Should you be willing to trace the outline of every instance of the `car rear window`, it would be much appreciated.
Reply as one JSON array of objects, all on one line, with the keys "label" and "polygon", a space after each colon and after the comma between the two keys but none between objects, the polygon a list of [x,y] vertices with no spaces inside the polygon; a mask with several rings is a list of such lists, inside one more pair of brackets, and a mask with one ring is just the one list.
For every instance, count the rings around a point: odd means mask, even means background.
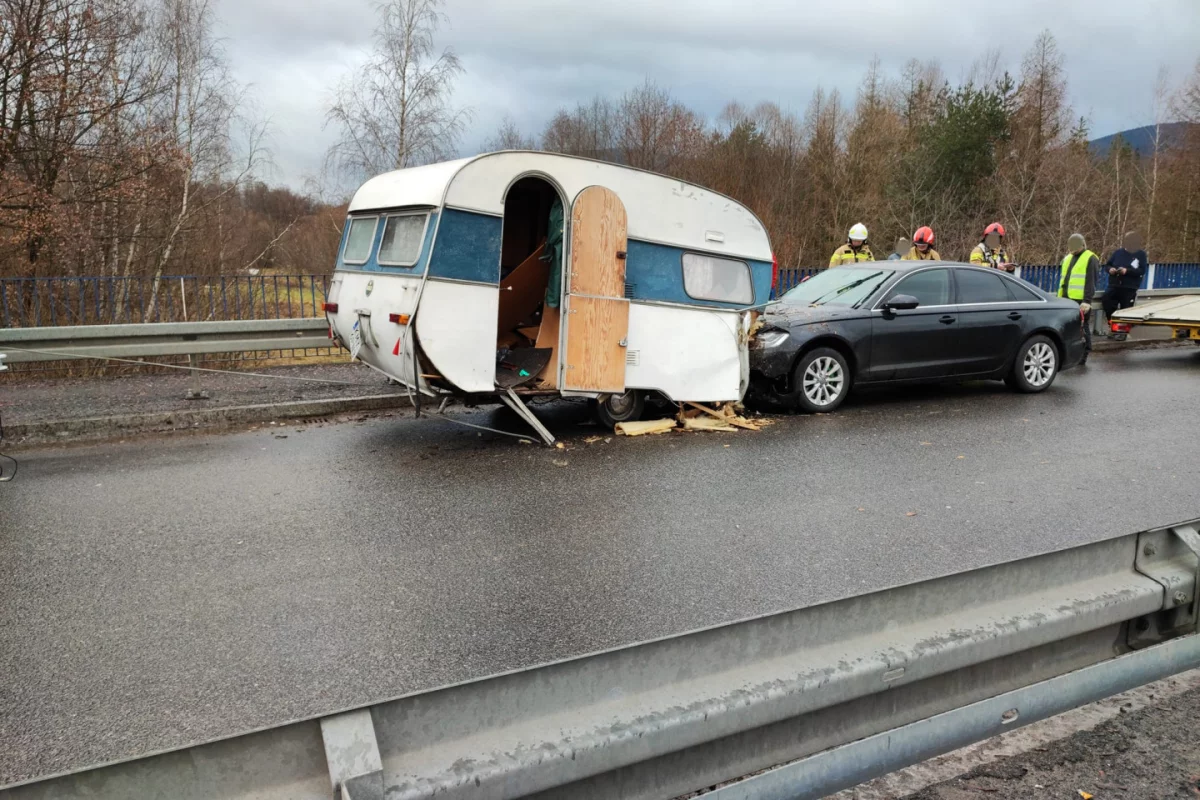
[{"label": "car rear window", "polygon": [[909,295],[915,297],[921,306],[939,306],[951,304],[951,282],[949,269],[940,268],[922,271],[904,278],[898,282],[889,294],[889,299],[898,295]]},{"label": "car rear window", "polygon": [[998,274],[991,274],[976,270],[962,269],[957,271],[956,278],[958,291],[957,296],[957,303],[964,304],[1006,303],[1011,301],[1009,293],[1005,286],[1005,282]]},{"label": "car rear window", "polygon": [[369,257],[374,238],[378,217],[352,217],[349,222],[349,227],[343,251],[343,261],[347,264],[364,264]]},{"label": "car rear window", "polygon": [[1005,284],[1013,294],[1013,299],[1020,302],[1037,301],[1043,301],[1045,298],[1041,296],[1031,288],[1024,285],[1019,281],[1013,280],[1004,280]]}]

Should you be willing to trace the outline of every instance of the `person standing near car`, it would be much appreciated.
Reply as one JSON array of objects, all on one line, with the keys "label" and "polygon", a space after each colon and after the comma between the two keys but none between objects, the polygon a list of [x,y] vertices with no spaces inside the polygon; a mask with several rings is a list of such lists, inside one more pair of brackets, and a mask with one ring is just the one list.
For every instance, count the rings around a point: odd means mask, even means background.
[{"label": "person standing near car", "polygon": [[911,247],[911,242],[906,238],[901,237],[896,241],[893,252],[888,255],[887,260],[902,260],[904,255],[908,253]]},{"label": "person standing near car", "polygon": [[1011,263],[1004,243],[1005,231],[1001,223],[995,222],[986,227],[980,244],[975,247],[970,255],[969,261],[972,265],[983,266],[999,269],[1012,273],[1015,269],[1015,265]]},{"label": "person standing near car", "polygon": [[875,260],[867,243],[868,233],[866,226],[861,223],[856,223],[848,232],[847,242],[835,250],[829,262],[829,267],[835,267],[847,264],[854,264],[860,262],[867,262]]},{"label": "person standing near car", "polygon": [[913,246],[901,260],[930,260],[935,261],[940,260],[940,255],[933,249],[934,233],[930,226],[924,226],[917,229],[912,238]]},{"label": "person standing near car", "polygon": [[[1141,235],[1134,230],[1124,235],[1122,247],[1111,254],[1105,265],[1108,272],[1108,287],[1101,302],[1107,319],[1117,310],[1131,307],[1135,304],[1137,292],[1140,287],[1148,265],[1148,260]],[[1117,340],[1125,340],[1126,334],[1114,334]]]},{"label": "person standing near car", "polygon": [[1099,261],[1098,257],[1086,247],[1086,241],[1081,233],[1073,233],[1068,240],[1068,252],[1061,265],[1059,296],[1070,299],[1078,303],[1083,313],[1083,331],[1085,343],[1084,355],[1081,365],[1086,363],[1089,354],[1092,349],[1092,337],[1090,328],[1091,300],[1094,293]]}]

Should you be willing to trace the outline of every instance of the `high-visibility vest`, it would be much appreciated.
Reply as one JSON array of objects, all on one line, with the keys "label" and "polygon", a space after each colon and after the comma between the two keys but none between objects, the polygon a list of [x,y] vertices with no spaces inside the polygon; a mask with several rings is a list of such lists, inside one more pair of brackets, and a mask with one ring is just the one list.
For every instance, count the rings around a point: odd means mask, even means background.
[{"label": "high-visibility vest", "polygon": [[849,244],[844,244],[837,249],[831,257],[829,266],[832,267],[848,264],[873,261],[874,258],[868,245],[865,242],[856,253]]},{"label": "high-visibility vest", "polygon": [[1076,259],[1073,254],[1069,253],[1062,259],[1059,296],[1082,302],[1085,300],[1085,289],[1087,281],[1087,269],[1091,259],[1096,257],[1092,251],[1084,250]]}]

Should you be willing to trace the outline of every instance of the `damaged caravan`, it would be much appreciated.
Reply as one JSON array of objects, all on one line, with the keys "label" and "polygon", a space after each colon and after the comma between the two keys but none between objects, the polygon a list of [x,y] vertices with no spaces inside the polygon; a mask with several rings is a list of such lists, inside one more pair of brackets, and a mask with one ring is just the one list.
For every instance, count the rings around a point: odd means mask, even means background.
[{"label": "damaged caravan", "polygon": [[332,335],[355,357],[407,387],[417,404],[448,396],[506,403],[550,444],[554,439],[524,403],[534,396],[590,397],[599,420],[609,425],[638,418],[648,398],[709,403],[741,400],[748,383],[747,339],[753,310],[768,303],[773,277],[772,253],[764,226],[745,206],[712,191],[653,173],[587,159],[540,152],[502,152],[386,173],[363,183],[352,199],[325,308]]}]

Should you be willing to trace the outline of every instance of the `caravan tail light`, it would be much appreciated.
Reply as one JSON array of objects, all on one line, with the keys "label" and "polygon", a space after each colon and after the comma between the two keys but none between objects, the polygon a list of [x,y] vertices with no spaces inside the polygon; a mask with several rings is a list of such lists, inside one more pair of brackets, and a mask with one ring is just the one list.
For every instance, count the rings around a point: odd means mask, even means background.
[{"label": "caravan tail light", "polygon": [[1111,322],[1111,330],[1115,333],[1129,333],[1131,330],[1131,325],[1127,323]]},{"label": "caravan tail light", "polygon": [[339,307],[337,303],[325,302],[323,305],[323,311],[326,313],[337,313]]},{"label": "caravan tail light", "polygon": [[391,313],[389,316],[389,321],[395,324],[403,325],[407,325],[410,319],[410,314]]}]

